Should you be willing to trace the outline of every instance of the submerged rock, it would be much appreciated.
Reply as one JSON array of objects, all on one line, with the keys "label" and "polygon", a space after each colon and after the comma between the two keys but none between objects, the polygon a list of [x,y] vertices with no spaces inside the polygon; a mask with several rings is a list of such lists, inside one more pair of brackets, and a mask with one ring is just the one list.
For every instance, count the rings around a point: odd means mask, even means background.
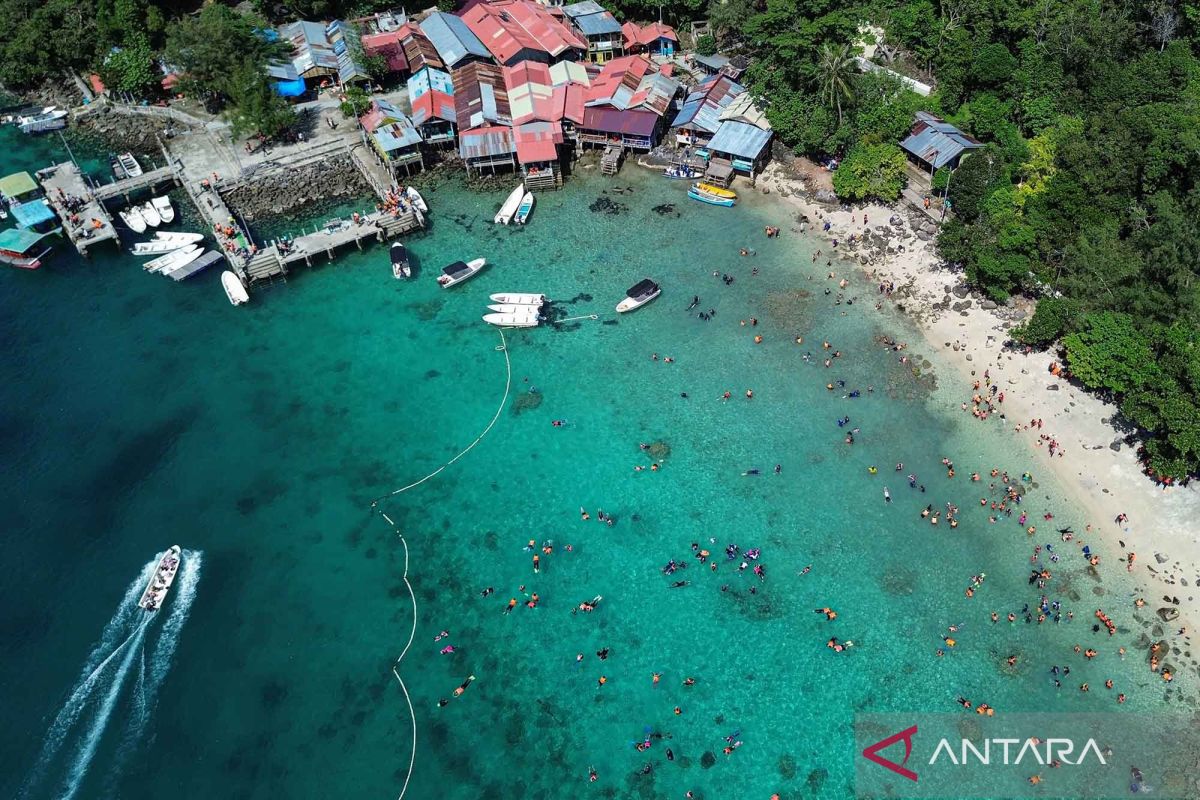
[{"label": "submerged rock", "polygon": [[512,414],[516,416],[527,410],[532,410],[540,407],[543,400],[543,395],[539,392],[526,392],[518,395],[513,401],[512,406]]}]

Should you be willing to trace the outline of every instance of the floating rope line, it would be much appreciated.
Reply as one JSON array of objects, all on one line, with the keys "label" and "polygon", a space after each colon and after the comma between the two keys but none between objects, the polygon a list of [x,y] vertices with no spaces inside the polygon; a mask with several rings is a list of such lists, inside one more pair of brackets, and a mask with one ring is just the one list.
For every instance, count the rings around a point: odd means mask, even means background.
[{"label": "floating rope line", "polygon": [[503,331],[499,329],[501,344],[494,349],[504,354],[506,365],[506,383],[504,395],[492,419],[480,434],[466,448],[440,467],[419,480],[377,498],[371,503],[371,507],[393,530],[403,545],[405,558],[402,579],[410,595],[413,612],[412,626],[408,640],[393,666],[392,671],[400,684],[409,709],[412,728],[412,747],[407,774],[397,800],[403,800],[409,785],[414,768],[417,745],[417,726],[414,707],[405,683],[398,670],[400,664],[406,656],[414,642],[418,617],[415,593],[408,579],[410,557],[407,542],[397,523],[378,507],[380,501],[417,487],[455,463],[473,449],[493,428],[505,408],[511,389],[512,368]]},{"label": "floating rope line", "polygon": [[567,318],[559,320],[554,320],[552,324],[558,324],[572,321],[588,319],[593,320],[599,319],[598,315],[594,314],[580,316]]}]

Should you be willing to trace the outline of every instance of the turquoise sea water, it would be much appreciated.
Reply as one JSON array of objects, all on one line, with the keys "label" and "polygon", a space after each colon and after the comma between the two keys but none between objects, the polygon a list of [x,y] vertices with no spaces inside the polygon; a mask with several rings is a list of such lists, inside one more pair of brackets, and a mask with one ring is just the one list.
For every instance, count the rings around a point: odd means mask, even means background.
[{"label": "turquoise sea water", "polygon": [[[1122,690],[1132,711],[1165,708],[1163,682],[1147,671],[1121,576],[1096,580],[1052,529],[1084,520],[1040,474],[1025,506],[1043,531],[1031,540],[1013,519],[990,525],[967,474],[995,466],[1018,475],[1033,463],[1021,445],[950,410],[954,397],[919,380],[874,338],[887,333],[918,344],[904,319],[873,310],[874,287],[843,265],[857,303],[837,305],[807,241],[766,197],[750,196],[733,211],[688,202],[683,185],[626,169],[613,181],[580,173],[559,193],[542,196],[526,229],[498,229],[489,222],[504,194],[475,195],[450,182],[426,192],[434,227],[407,241],[420,266],[414,282],[392,280],[384,247],[348,253],[230,307],[213,272],[177,285],[110,251],[83,262],[62,248],[43,270],[1,272],[0,447],[5,558],[0,580],[0,687],[7,723],[0,731],[0,792],[7,796],[234,797],[396,797],[407,781],[412,743],[409,709],[391,666],[408,641],[414,611],[403,579],[404,547],[370,502],[433,471],[471,444],[502,404],[507,374],[500,333],[479,321],[493,291],[543,291],[563,316],[598,315],[600,319],[505,333],[512,389],[493,429],[466,457],[421,486],[380,503],[407,539],[418,622],[413,646],[400,667],[417,714],[417,753],[408,798],[681,797],[689,788],[704,798],[839,797],[853,793],[853,714],[860,711],[955,711],[959,694],[1002,710],[1112,711]],[[1033,541],[1063,550],[1048,593],[1077,613],[1070,624],[992,625],[987,617],[1037,603],[1039,592],[1027,583]],[[162,613],[147,624],[128,607],[150,560],[176,542],[192,567]],[[52,139],[26,140],[1,131],[10,169],[36,168],[63,156]],[[476,280],[445,292],[432,279],[444,263],[483,255],[492,263]],[[653,305],[617,319],[612,306],[644,275],[665,286]],[[761,549],[765,582],[724,557],[727,544]],[[962,525],[931,527],[918,511],[960,504]],[[1114,639],[1090,631],[1096,606],[1108,606],[1122,629]],[[1071,663],[1073,680],[1056,693],[1046,670]],[[694,294],[717,315],[707,323],[684,311]],[[535,574],[527,542],[554,542]],[[644,753],[632,748],[648,731],[671,736]],[[692,558],[692,542],[711,551],[716,573]],[[1091,664],[1070,650],[1076,641],[1102,650]],[[857,644],[841,655],[825,647],[831,635]],[[663,468],[635,470],[652,462],[638,443],[653,444]],[[476,678],[463,695],[437,707],[470,674]],[[744,746],[724,756],[724,737],[736,731]],[[571,611],[597,594],[604,598],[592,614]],[[988,579],[970,600],[963,591],[981,571]],[[824,369],[824,340],[843,355]],[[689,565],[670,577],[660,571],[671,558]],[[784,237],[765,240],[767,223],[784,224]],[[959,477],[947,479],[941,457],[954,459]],[[612,528],[595,520],[599,508],[617,518]],[[937,658],[945,634],[959,643]],[[913,471],[927,492],[906,486]]]}]

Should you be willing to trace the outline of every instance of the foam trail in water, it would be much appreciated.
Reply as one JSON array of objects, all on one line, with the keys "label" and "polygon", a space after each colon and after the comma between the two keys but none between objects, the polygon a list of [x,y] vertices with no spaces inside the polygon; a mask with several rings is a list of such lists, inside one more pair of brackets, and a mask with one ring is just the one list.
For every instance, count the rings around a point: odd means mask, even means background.
[{"label": "foam trail in water", "polygon": [[137,633],[136,623],[144,617],[144,612],[137,604],[162,554],[160,554],[144,565],[137,576],[129,585],[113,617],[105,626],[98,641],[86,659],[79,678],[48,729],[41,751],[20,795],[25,796],[42,775],[50,762],[62,747],[89,701],[100,679],[119,653],[127,646]]},{"label": "foam trail in water", "polygon": [[170,609],[152,651],[149,675],[145,675],[143,661],[143,674],[134,699],[136,710],[127,723],[123,737],[106,780],[107,794],[113,796],[117,794],[116,783],[127,759],[142,740],[146,726],[155,708],[158,694],[169,670],[182,628],[189,616],[191,607],[195,599],[202,563],[202,551],[183,550],[180,569],[167,602]]},{"label": "foam trail in water", "polygon": [[115,672],[108,690],[91,722],[91,726],[76,753],[75,759],[66,778],[66,783],[59,796],[63,800],[70,800],[78,790],[89,768],[101,738],[108,725],[118,701],[123,687],[136,659],[143,651],[145,634],[153,618],[147,614],[138,624],[131,646]]}]

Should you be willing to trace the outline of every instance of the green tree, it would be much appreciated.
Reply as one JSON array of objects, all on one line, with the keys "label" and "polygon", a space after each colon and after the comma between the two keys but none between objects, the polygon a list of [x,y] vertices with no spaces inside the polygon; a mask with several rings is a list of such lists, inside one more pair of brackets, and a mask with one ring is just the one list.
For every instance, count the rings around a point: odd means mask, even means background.
[{"label": "green tree", "polygon": [[843,120],[843,100],[850,101],[854,96],[854,80],[858,69],[853,49],[848,43],[837,46],[828,43],[822,46],[819,59],[815,68],[815,76],[823,102],[837,110],[839,127]]},{"label": "green tree", "polygon": [[1079,308],[1074,301],[1061,297],[1045,297],[1038,301],[1034,314],[1026,324],[1013,328],[1011,332],[1016,340],[1032,346],[1043,348],[1048,346],[1075,329]]},{"label": "green tree", "polygon": [[372,102],[369,93],[359,86],[351,86],[346,88],[343,101],[340,105],[340,109],[344,117],[351,118],[360,116],[368,111]]},{"label": "green tree", "polygon": [[222,102],[232,101],[235,96],[249,97],[247,73],[255,68],[262,74],[270,61],[286,59],[290,54],[290,46],[283,42],[270,42],[258,33],[268,25],[255,16],[241,14],[222,4],[210,4],[204,6],[198,15],[181,18],[169,28],[165,52],[166,60],[183,71],[181,85],[185,90],[213,97]]},{"label": "green tree", "polygon": [[717,51],[717,43],[715,38],[709,34],[704,34],[697,39],[695,47],[696,53],[702,56],[709,56],[714,55]]},{"label": "green tree", "polygon": [[1082,330],[1064,337],[1063,343],[1071,373],[1087,387],[1122,395],[1151,384],[1157,376],[1157,366],[1147,337],[1137,329],[1131,315],[1114,312],[1102,312],[1085,316]]},{"label": "green tree", "polygon": [[135,34],[131,43],[109,55],[100,70],[106,85],[110,88],[140,96],[145,96],[158,86],[161,76],[154,64],[153,54],[143,34]]},{"label": "green tree", "polygon": [[852,148],[833,174],[833,188],[839,197],[851,200],[874,198],[890,201],[898,198],[905,183],[906,158],[898,146],[891,144],[866,144],[860,143]]},{"label": "green tree", "polygon": [[274,91],[270,81],[259,65],[248,58],[236,67],[227,84],[232,108],[228,114],[236,135],[257,133],[270,138],[278,136],[290,128],[296,121],[295,112],[287,102]]}]

